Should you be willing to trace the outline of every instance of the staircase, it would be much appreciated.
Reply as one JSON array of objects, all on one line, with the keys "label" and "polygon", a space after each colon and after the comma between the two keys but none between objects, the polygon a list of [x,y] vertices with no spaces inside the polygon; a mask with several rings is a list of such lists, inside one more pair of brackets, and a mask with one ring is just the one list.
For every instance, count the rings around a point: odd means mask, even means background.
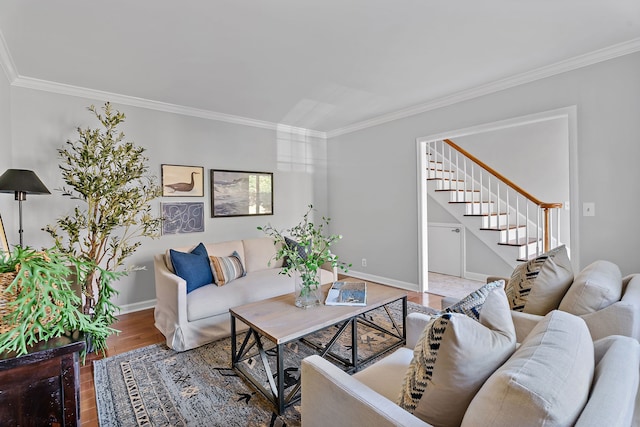
[{"label": "staircase", "polygon": [[496,253],[510,265],[514,265],[518,261],[525,261],[562,244],[559,239],[560,233],[559,209],[563,207],[562,203],[550,203],[540,201],[487,165],[483,162],[448,139],[427,143],[427,169],[428,191],[431,196],[483,242],[494,249]]}]

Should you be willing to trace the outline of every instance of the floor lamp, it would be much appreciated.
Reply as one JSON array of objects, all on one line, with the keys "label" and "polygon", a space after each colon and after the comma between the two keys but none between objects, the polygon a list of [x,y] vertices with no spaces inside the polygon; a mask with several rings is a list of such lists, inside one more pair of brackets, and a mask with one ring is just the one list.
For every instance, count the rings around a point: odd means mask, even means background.
[{"label": "floor lamp", "polygon": [[15,193],[15,200],[19,202],[19,229],[20,247],[23,247],[23,233],[22,210],[22,202],[26,200],[26,194],[50,194],[50,192],[33,171],[21,169],[8,169],[5,173],[0,176],[0,193]]}]

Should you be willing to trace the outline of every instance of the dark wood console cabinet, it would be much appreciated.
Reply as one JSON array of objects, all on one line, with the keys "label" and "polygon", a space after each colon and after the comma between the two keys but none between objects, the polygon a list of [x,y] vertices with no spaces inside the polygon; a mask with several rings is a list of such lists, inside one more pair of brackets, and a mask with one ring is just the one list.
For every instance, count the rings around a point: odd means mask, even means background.
[{"label": "dark wood console cabinet", "polygon": [[27,354],[16,358],[9,354],[0,354],[0,426],[80,426],[79,389],[79,353],[85,348],[84,340],[72,340],[63,336],[46,342],[39,343]]}]

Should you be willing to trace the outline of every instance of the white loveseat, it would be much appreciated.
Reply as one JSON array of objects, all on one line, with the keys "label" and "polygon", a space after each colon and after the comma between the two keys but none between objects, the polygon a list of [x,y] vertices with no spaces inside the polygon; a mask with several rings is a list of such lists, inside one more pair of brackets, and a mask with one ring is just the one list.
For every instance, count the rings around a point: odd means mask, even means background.
[{"label": "white loveseat", "polygon": [[[580,427],[620,427],[637,426],[639,421],[634,412],[639,381],[640,345],[635,339],[622,336],[613,336],[592,342],[584,321],[579,317],[556,310],[551,312],[540,321],[506,362],[486,380],[465,411],[461,426],[484,427],[525,427],[573,425]],[[402,390],[403,379],[413,357],[413,349],[430,317],[424,314],[412,313],[407,317],[407,346],[351,376],[319,356],[308,357],[302,361],[302,427],[340,426],[347,427],[431,426],[394,403]],[[574,422],[565,423],[572,416],[578,416]]]},{"label": "white loveseat", "polygon": [[[230,335],[230,323],[229,308],[292,292],[294,291],[294,278],[281,274],[282,260],[276,262],[274,258],[277,248],[271,238],[265,237],[208,244],[204,245],[209,256],[224,257],[237,253],[247,274],[221,286],[212,283],[198,288],[188,293],[186,281],[174,273],[169,251],[154,257],[156,296],[157,300],[154,313],[156,326],[166,338],[167,345],[174,350],[181,351],[188,350]],[[321,270],[321,284],[337,281],[337,271]],[[172,248],[181,252],[190,252],[194,247]],[[247,328],[240,323],[238,329]]]}]

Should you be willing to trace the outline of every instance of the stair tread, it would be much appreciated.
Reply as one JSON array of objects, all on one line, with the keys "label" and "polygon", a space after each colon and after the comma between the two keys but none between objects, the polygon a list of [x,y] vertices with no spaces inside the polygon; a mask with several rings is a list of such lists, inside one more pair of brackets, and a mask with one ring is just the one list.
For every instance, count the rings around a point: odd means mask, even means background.
[{"label": "stair tread", "polygon": [[442,191],[447,191],[456,192],[454,191],[463,192],[476,193],[480,193],[480,190],[470,190],[458,189],[452,188],[454,189],[438,189],[434,190],[437,192]]},{"label": "stair tread", "polygon": [[506,242],[498,242],[498,245],[513,246],[523,246],[527,244],[534,243],[535,243],[540,240],[539,239],[530,237],[529,239],[525,238],[522,238],[517,240],[513,239]]},{"label": "stair tread", "polygon": [[463,216],[468,216],[472,217],[474,216],[479,217],[496,216],[501,215],[505,215],[506,217],[507,213],[505,212],[501,213],[488,213],[478,214],[480,213],[474,214],[463,214]]},{"label": "stair tread", "polygon": [[448,179],[443,178],[439,177],[434,177],[432,178],[427,178],[428,181],[431,180],[451,181],[452,182],[464,182],[464,180]]},{"label": "stair tread", "polygon": [[505,231],[524,227],[524,225],[520,225],[516,226],[515,224],[510,224],[509,226],[505,225],[497,227],[480,227],[480,230],[499,231]]}]

